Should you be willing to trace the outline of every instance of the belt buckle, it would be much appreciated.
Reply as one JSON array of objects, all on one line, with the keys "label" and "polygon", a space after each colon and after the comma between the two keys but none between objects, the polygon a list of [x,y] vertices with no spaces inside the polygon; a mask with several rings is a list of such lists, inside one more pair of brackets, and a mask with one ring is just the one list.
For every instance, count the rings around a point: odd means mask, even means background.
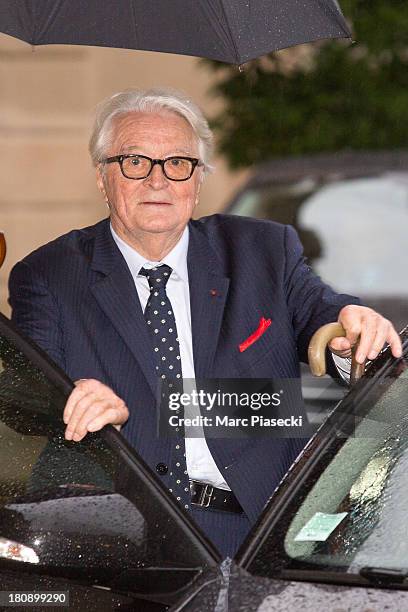
[{"label": "belt buckle", "polygon": [[205,484],[200,496],[199,502],[198,502],[200,506],[205,508],[209,507],[211,501],[213,496],[214,488],[213,486],[209,484]]}]

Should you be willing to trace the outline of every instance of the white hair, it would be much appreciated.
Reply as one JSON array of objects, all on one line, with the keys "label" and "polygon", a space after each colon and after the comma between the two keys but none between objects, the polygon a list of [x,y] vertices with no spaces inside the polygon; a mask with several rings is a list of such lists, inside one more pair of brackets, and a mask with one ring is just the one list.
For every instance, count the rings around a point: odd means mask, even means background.
[{"label": "white hair", "polygon": [[108,149],[112,143],[112,122],[115,117],[131,112],[145,112],[157,113],[164,111],[175,113],[185,119],[191,127],[197,139],[199,156],[204,165],[204,172],[212,171],[210,160],[213,148],[213,136],[207,121],[199,107],[181,92],[170,88],[156,88],[145,90],[132,88],[115,94],[104,100],[97,106],[94,124],[89,144],[89,149],[93,163],[96,167],[107,154]]}]

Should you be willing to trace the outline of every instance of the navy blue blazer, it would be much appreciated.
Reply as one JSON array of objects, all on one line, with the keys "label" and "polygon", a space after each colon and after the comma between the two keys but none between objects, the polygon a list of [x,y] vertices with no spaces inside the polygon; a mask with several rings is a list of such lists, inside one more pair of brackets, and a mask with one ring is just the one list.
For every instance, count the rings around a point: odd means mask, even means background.
[{"label": "navy blue blazer", "polygon": [[[188,257],[194,363],[197,378],[299,378],[299,360],[307,361],[307,347],[312,334],[323,324],[336,320],[340,309],[346,304],[359,302],[355,298],[335,293],[311,272],[303,257],[301,245],[293,228],[268,221],[222,215],[214,215],[190,222]],[[16,265],[11,273],[9,283],[12,318],[21,330],[37,342],[72,379],[95,378],[110,386],[128,405],[131,417],[121,431],[154,471],[158,463],[170,464],[171,458],[171,440],[158,437],[155,401],[156,379],[149,336],[132,276],[110,233],[109,220],[105,219],[93,226],[71,232],[38,249]],[[305,440],[287,439],[250,438],[244,439],[208,439],[208,445],[219,469],[240,502],[251,522],[255,521],[266,501],[303,446]],[[263,335],[245,351],[240,352],[238,346],[257,329],[261,317],[270,318],[272,323]],[[166,485],[168,476],[160,475]]]}]

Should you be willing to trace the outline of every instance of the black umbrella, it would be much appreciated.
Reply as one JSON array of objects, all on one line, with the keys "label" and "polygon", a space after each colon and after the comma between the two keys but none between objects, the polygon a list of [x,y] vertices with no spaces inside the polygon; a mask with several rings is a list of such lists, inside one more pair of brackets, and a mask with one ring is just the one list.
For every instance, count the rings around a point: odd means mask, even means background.
[{"label": "black umbrella", "polygon": [[33,45],[54,44],[69,44],[103,46],[157,51],[198,56],[233,63],[240,64],[275,50],[321,39],[350,37],[350,31],[342,15],[336,0],[193,0],[189,3],[185,0],[0,0],[0,31],[23,40]]}]

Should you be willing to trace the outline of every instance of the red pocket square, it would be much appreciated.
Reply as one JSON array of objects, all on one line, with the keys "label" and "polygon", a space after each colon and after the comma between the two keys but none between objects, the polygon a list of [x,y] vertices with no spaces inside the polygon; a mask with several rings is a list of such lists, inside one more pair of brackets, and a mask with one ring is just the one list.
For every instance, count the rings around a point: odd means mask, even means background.
[{"label": "red pocket square", "polygon": [[272,323],[272,319],[265,319],[263,316],[260,320],[259,325],[256,331],[251,334],[248,338],[239,345],[240,352],[244,351],[251,345],[258,340]]}]

